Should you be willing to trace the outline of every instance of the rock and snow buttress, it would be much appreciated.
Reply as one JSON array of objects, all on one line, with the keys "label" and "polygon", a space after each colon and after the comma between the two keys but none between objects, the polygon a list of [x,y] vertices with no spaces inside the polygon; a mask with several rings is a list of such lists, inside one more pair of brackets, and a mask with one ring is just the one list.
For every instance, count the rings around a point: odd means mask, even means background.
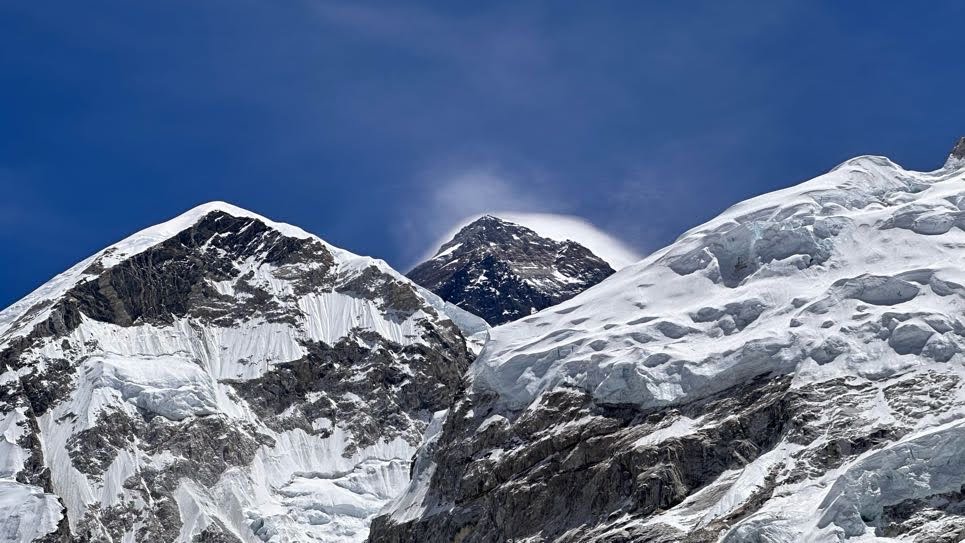
[{"label": "rock and snow buttress", "polygon": [[408,484],[411,458],[434,414],[450,405],[473,355],[468,337],[486,335],[487,324],[418,287],[380,261],[353,255],[291,226],[273,222],[227,204],[213,203],[141,232],[83,261],[0,314],[0,541],[87,542],[328,542],[365,540],[371,516]]},{"label": "rock and snow buttress", "polygon": [[930,172],[907,171],[884,157],[862,156],[804,184],[748,200],[683,235],[673,244],[562,304],[497,328],[470,370],[469,386],[451,410],[432,425],[414,463],[413,477],[406,492],[372,522],[370,542],[722,542],[726,543],[868,541],[953,542],[965,540],[965,144],[964,139],[943,168]]},{"label": "rock and snow buttress", "polygon": [[420,264],[407,274],[410,279],[457,306],[483,318],[493,326],[509,322],[562,302],[597,284],[615,272],[611,265],[579,243],[571,240],[560,241],[546,237],[529,228],[487,214],[460,229],[451,240],[445,243],[432,258]]}]

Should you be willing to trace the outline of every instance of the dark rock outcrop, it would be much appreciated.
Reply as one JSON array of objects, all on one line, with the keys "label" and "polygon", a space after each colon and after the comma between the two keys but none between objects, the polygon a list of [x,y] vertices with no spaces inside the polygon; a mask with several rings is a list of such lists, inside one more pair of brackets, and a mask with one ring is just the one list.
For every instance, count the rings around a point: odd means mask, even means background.
[{"label": "dark rock outcrop", "polygon": [[[373,444],[378,440],[400,437],[418,445],[423,425],[413,432],[412,417],[425,424],[433,412],[447,408],[461,387],[464,373],[468,367],[471,356],[460,341],[457,330],[431,337],[435,344],[401,346],[372,333],[358,333],[331,346],[321,343],[306,343],[308,354],[300,360],[279,364],[260,378],[244,381],[228,381],[269,426],[281,429],[301,428],[308,433],[316,432],[309,422],[323,418],[349,427],[354,437],[345,454],[350,454],[358,448]],[[397,362],[400,358],[409,361],[410,371],[405,371]]]},{"label": "dark rock outcrop", "polygon": [[[643,521],[659,513],[693,499],[690,507],[698,511],[728,487],[713,488],[723,473],[740,469],[783,442],[797,444],[803,449],[793,457],[794,470],[781,474],[783,482],[798,480],[835,468],[865,452],[901,438],[905,431],[902,427],[866,427],[860,416],[827,417],[830,409],[860,414],[878,395],[875,386],[838,379],[790,389],[791,377],[763,377],[689,404],[646,411],[634,407],[596,404],[583,392],[560,390],[548,393],[523,412],[501,414],[492,396],[470,394],[452,410],[439,440],[428,452],[434,466],[428,492],[420,505],[431,512],[401,523],[388,515],[374,519],[370,541],[397,543],[456,541],[464,543],[522,540],[580,543],[638,541],[714,543],[723,531],[763,505],[776,485],[777,471],[770,473],[742,507],[686,534],[670,525]],[[888,534],[901,529],[894,517],[906,518],[925,506],[919,503],[889,510]],[[685,419],[702,421],[700,429],[662,435],[658,431]],[[934,507],[959,507],[958,502],[935,502]]]},{"label": "dark rock outcrop", "polygon": [[965,160],[965,137],[960,137],[952,149],[947,160],[951,161],[953,160],[958,161]]},{"label": "dark rock outcrop", "polygon": [[[743,466],[771,448],[789,428],[788,378],[756,382],[690,405],[647,413],[631,407],[596,405],[585,393],[559,391],[548,394],[528,410],[479,429],[480,422],[494,415],[485,397],[462,403],[450,415],[433,458],[436,464],[431,487],[442,491],[427,497],[426,506],[446,512],[395,525],[387,516],[375,519],[371,541],[402,542],[435,541],[489,542],[537,537],[539,541],[595,542],[594,532],[610,532],[620,527],[613,522],[627,524],[677,504],[727,470]],[[650,443],[637,441],[675,419],[700,413],[721,419],[723,423],[699,432]],[[667,541],[682,539],[680,534],[665,526]],[[497,457],[484,453],[495,448],[506,451]]]},{"label": "dark rock outcrop", "polygon": [[408,275],[410,279],[450,302],[483,318],[493,326],[517,319],[569,299],[615,273],[611,266],[582,245],[572,241],[561,242],[546,238],[527,228],[492,216],[485,216],[462,228],[452,240],[443,245],[433,258],[415,267]]}]

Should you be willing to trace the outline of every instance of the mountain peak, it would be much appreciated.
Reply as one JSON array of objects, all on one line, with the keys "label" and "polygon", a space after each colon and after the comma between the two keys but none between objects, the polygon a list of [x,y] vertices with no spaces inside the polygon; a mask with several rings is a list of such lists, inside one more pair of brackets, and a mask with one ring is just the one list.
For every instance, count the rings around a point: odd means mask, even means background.
[{"label": "mountain peak", "polygon": [[191,208],[171,219],[172,221],[187,222],[207,215],[214,212],[222,212],[232,216],[242,218],[246,217],[259,219],[265,222],[271,222],[270,220],[256,213],[227,202],[215,200],[200,204]]},{"label": "mountain peak", "polygon": [[521,226],[494,215],[486,214],[474,220],[463,227],[460,231],[467,231],[484,230],[488,228],[496,227],[496,228],[509,226],[514,227],[521,227]]},{"label": "mountain peak", "polygon": [[958,139],[952,149],[946,161],[946,167],[951,166],[957,166],[962,164],[965,159],[965,136]]},{"label": "mountain peak", "polygon": [[139,232],[132,237],[141,237],[147,235],[160,235],[170,237],[193,225],[206,216],[212,213],[219,212],[239,218],[250,218],[260,221],[287,236],[301,239],[316,237],[300,228],[286,223],[277,222],[259,214],[232,204],[222,201],[211,201],[196,206],[169,220],[153,226]]},{"label": "mountain peak", "polygon": [[409,274],[409,278],[446,300],[483,318],[492,325],[501,324],[527,315],[570,298],[603,280],[615,271],[608,263],[583,245],[573,241],[552,239],[526,227],[492,215],[484,215],[463,227],[430,259],[414,268]]}]

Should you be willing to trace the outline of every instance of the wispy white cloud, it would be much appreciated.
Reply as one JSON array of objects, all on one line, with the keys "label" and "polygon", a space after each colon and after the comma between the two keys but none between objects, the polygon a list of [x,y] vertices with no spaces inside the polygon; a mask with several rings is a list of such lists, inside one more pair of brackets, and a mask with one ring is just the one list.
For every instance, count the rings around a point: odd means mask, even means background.
[{"label": "wispy white cloud", "polygon": [[551,177],[533,168],[523,173],[492,165],[435,168],[425,173],[418,194],[409,199],[402,211],[397,238],[411,266],[430,256],[461,227],[484,214],[492,214],[534,229],[542,235],[556,239],[571,239],[586,246],[618,268],[639,260],[641,253],[584,218],[572,214],[580,194],[564,194],[559,191],[559,184]]},{"label": "wispy white cloud", "polygon": [[545,213],[528,213],[496,212],[497,216],[508,221],[530,228],[542,236],[559,241],[569,240],[579,243],[610,264],[613,268],[619,270],[642,259],[644,255],[612,235],[602,230],[585,219],[577,216]]},{"label": "wispy white cloud", "polygon": [[[723,8],[688,15],[690,32],[658,21],[674,19],[675,14],[656,9],[654,18],[626,24],[647,30],[630,63],[622,36],[612,35],[613,13],[590,9],[577,25],[578,33],[562,31],[559,20],[550,25],[545,9],[517,4],[467,12],[396,3],[361,4],[335,0],[313,4],[316,17],[333,32],[344,32],[363,42],[389,48],[402,60],[418,59],[417,68],[428,68],[422,85],[396,85],[388,96],[377,82],[346,98],[353,117],[414,148],[421,162],[438,162],[455,153],[471,153],[481,147],[488,160],[463,159],[413,175],[401,171],[402,183],[413,186],[392,234],[401,250],[397,263],[412,264],[444,233],[460,221],[487,212],[550,213],[586,217],[640,252],[658,248],[682,231],[711,211],[722,196],[706,189],[709,179],[724,185],[733,174],[717,157],[734,146],[758,145],[772,115],[766,102],[749,95],[727,103],[728,91],[759,80],[763,89],[767,78],[742,60],[763,34],[783,25],[794,11],[782,0],[756,25],[719,26]],[[649,100],[669,92],[683,100],[700,95],[691,75],[696,64],[708,55],[708,43],[717,62],[702,65],[702,72],[723,89],[720,100],[693,100],[688,103],[699,123],[686,118],[667,126],[661,108],[648,106]],[[655,66],[662,75],[640,89],[638,66]],[[460,100],[436,99],[440,87]],[[618,128],[625,123],[641,125],[630,133]],[[643,122],[664,123],[659,133]],[[585,135],[600,134],[599,142]]]},{"label": "wispy white cloud", "polygon": [[554,196],[541,193],[538,180],[526,185],[517,175],[494,165],[452,166],[430,168],[421,175],[414,194],[401,204],[399,224],[400,228],[396,233],[409,265],[414,265],[428,252],[435,250],[431,246],[443,235],[466,219],[497,210],[532,211],[547,211],[558,205]]},{"label": "wispy white cloud", "polygon": [[539,194],[537,188],[527,188],[519,179],[513,179],[495,171],[482,169],[459,172],[442,180],[435,188],[430,196],[431,205],[435,207],[436,215],[441,221],[450,222],[454,219],[497,209],[533,210],[554,207],[554,198]]}]

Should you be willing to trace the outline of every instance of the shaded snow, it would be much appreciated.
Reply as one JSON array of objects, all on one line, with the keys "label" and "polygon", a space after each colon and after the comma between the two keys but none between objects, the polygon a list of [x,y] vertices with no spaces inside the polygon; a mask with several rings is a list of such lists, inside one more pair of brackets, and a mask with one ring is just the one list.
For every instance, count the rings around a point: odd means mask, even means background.
[{"label": "shaded snow", "polygon": [[61,508],[56,496],[45,494],[36,487],[25,485],[9,479],[0,478],[0,543],[23,543],[31,541],[55,530],[61,518]]},{"label": "shaded snow", "polygon": [[149,357],[127,358],[112,356],[92,358],[85,363],[84,371],[93,381],[94,387],[107,387],[118,392],[123,399],[150,413],[156,414],[172,420],[179,420],[192,416],[210,415],[218,412],[215,387],[209,375],[198,364],[172,357]]}]

